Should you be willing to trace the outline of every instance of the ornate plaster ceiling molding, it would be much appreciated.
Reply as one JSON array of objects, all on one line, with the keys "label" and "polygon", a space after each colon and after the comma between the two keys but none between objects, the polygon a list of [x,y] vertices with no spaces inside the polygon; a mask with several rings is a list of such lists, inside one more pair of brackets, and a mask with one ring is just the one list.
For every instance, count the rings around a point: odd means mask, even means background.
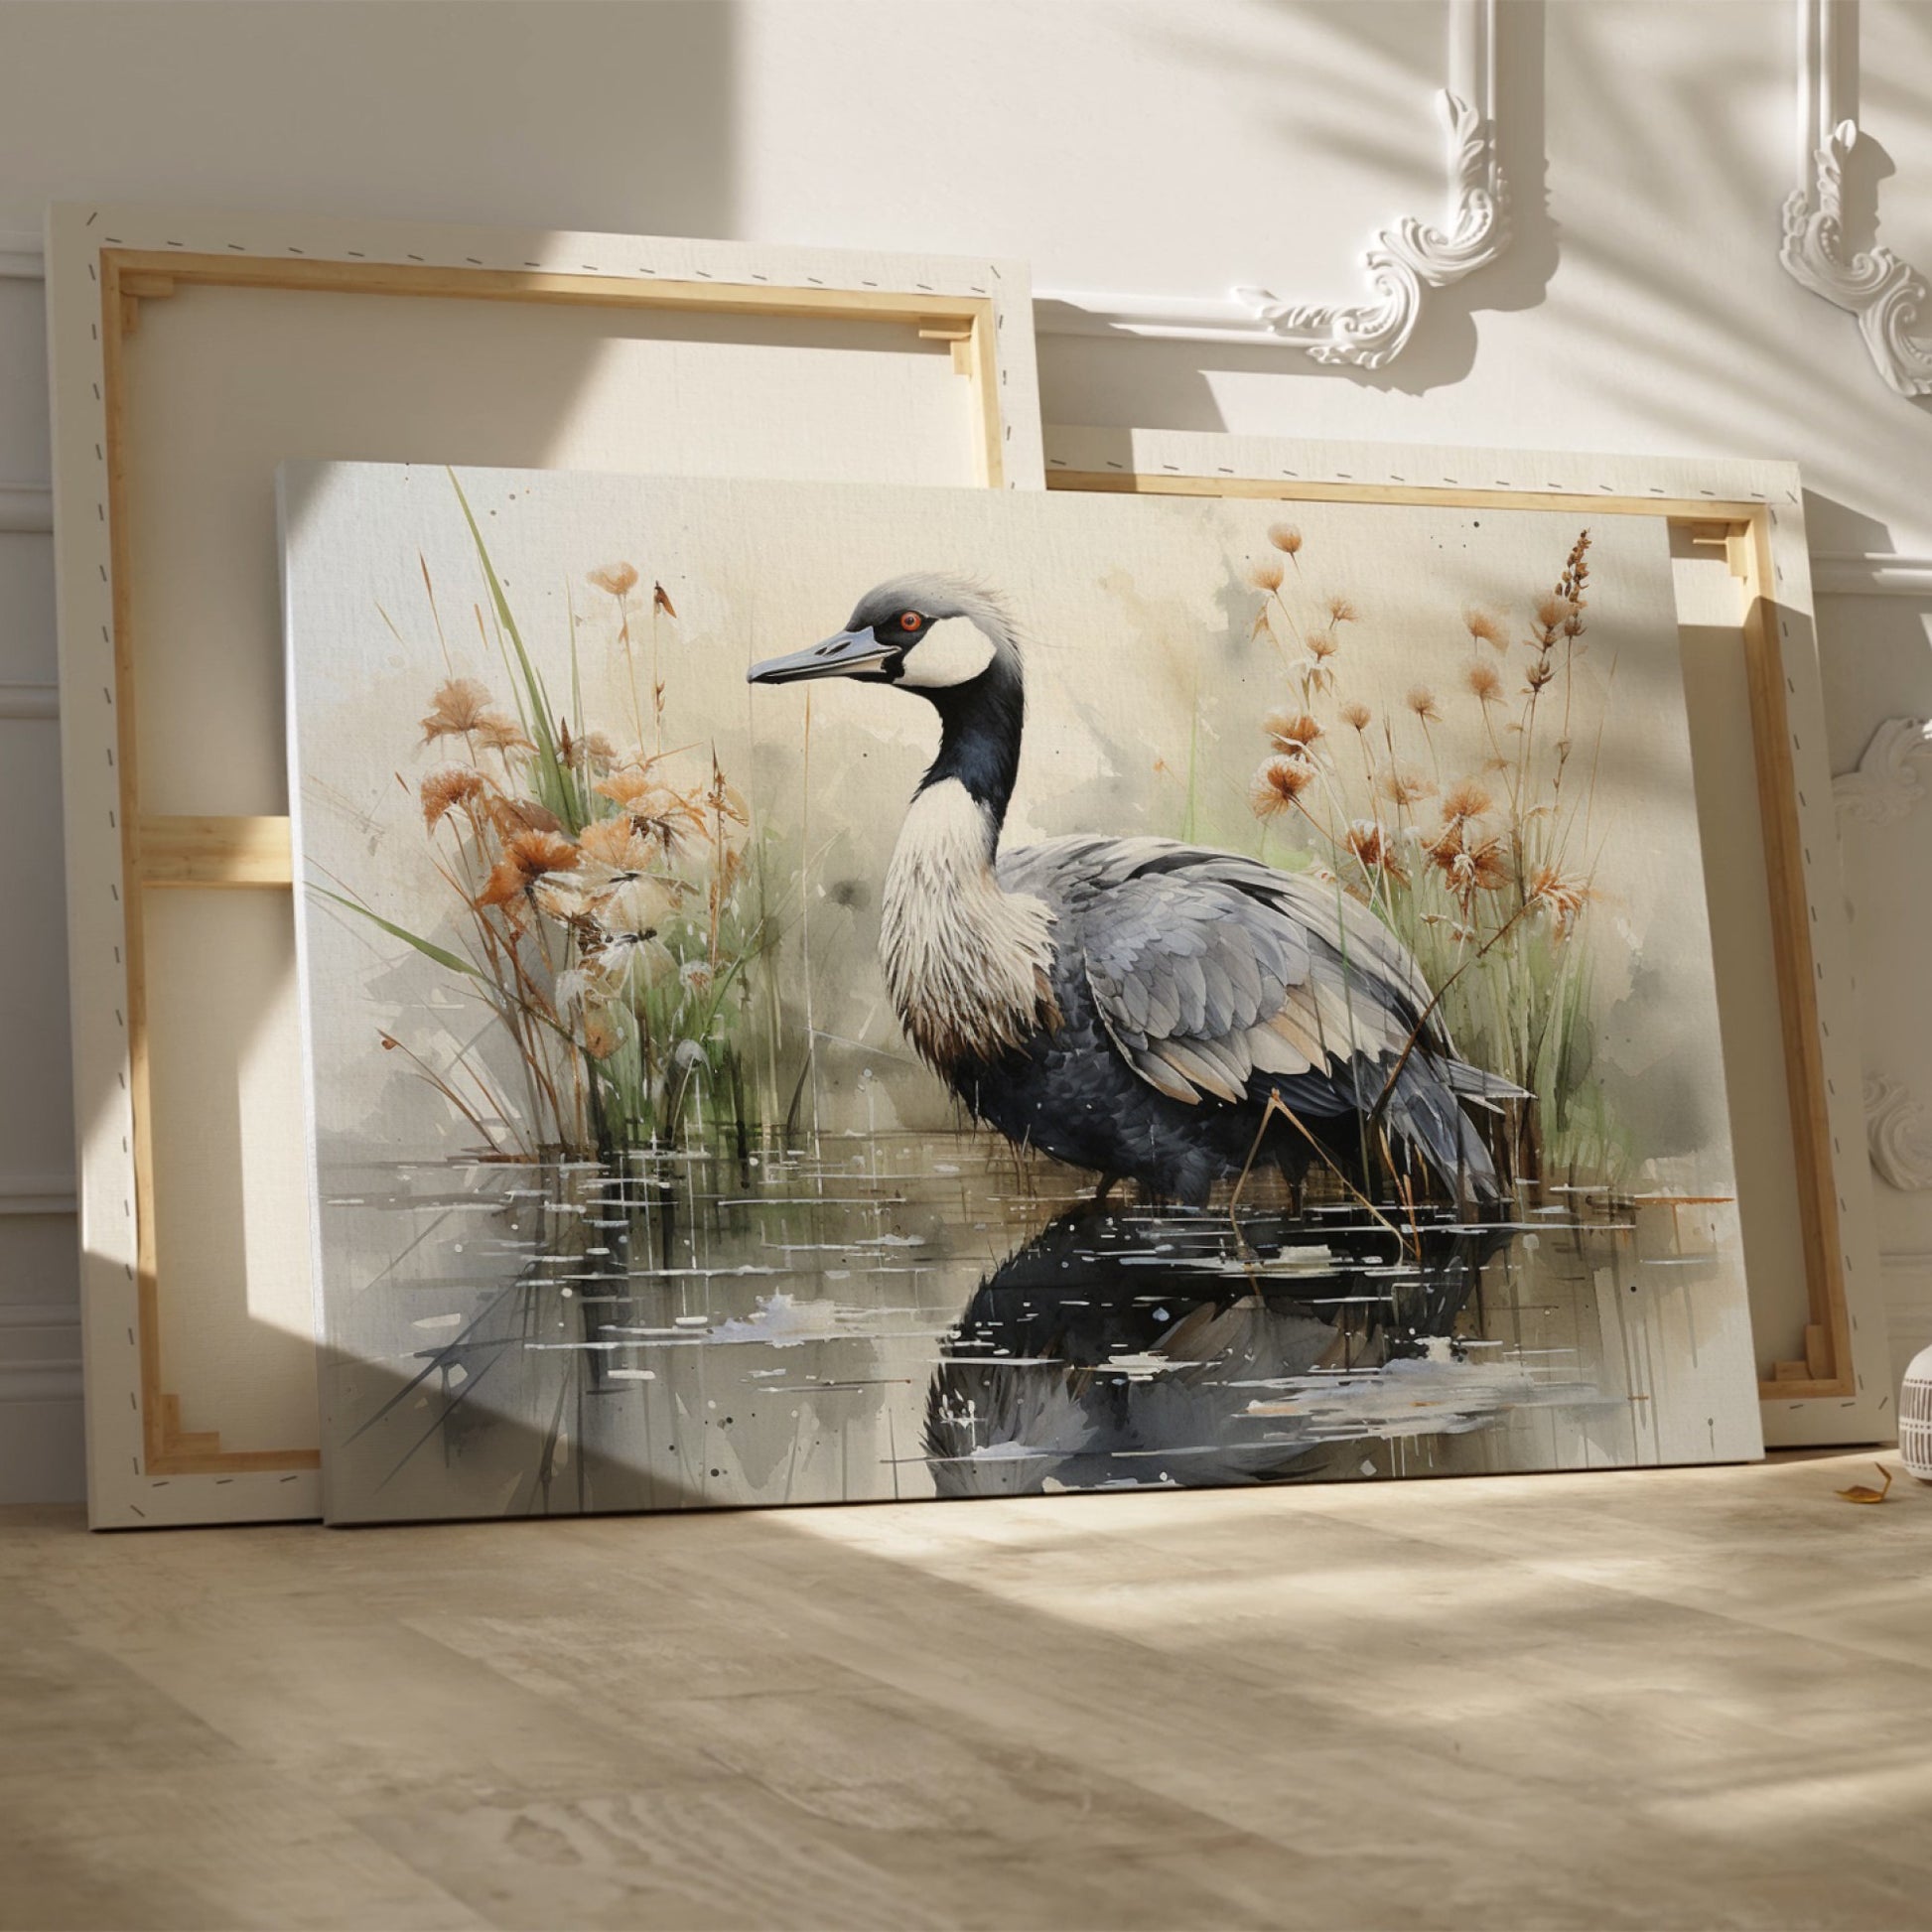
[{"label": "ornate plaster ceiling molding", "polygon": [[[1858,0],[1798,0],[1800,140],[1799,185],[1784,205],[1781,262],[1802,286],[1855,316],[1878,373],[1897,394],[1910,397],[1932,393],[1932,339],[1919,332],[1932,304],[1924,275],[1888,248],[1848,249],[1845,167],[1861,136],[1855,112],[1858,64]],[[1867,215],[1876,218],[1875,194]]]},{"label": "ornate plaster ceiling molding", "polygon": [[1042,290],[1036,300],[1037,327],[1043,332],[1295,346],[1319,363],[1379,369],[1404,351],[1425,312],[1430,294],[1498,259],[1511,240],[1507,186],[1499,163],[1494,118],[1496,95],[1495,29],[1499,0],[1449,0],[1449,84],[1435,97],[1447,133],[1448,203],[1441,226],[1407,215],[1374,236],[1361,258],[1374,294],[1369,300],[1350,304],[1284,301],[1265,288],[1237,286],[1224,297],[1165,297]]},{"label": "ornate plaster ceiling molding", "polygon": [[1882,723],[1873,734],[1856,768],[1833,779],[1834,799],[1842,818],[1874,825],[1886,824],[1905,817],[1927,794],[1916,767],[1920,760],[1932,757],[1932,726],[1916,718],[1893,718]]},{"label": "ornate plaster ceiling molding", "polygon": [[1862,1086],[1871,1164],[1881,1179],[1900,1191],[1932,1191],[1932,1119],[1901,1083],[1877,1074],[1867,1074]]}]

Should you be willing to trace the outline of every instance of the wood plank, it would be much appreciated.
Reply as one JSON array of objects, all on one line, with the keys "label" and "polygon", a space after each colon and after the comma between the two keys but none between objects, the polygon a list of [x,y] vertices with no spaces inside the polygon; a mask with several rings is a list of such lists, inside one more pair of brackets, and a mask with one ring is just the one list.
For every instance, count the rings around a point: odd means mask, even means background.
[{"label": "wood plank", "polygon": [[1076,472],[1048,470],[1047,487],[1138,494],[1156,494],[1271,500],[1298,500],[1574,511],[1581,503],[1602,513],[1657,516],[1676,521],[1758,521],[1766,515],[1764,503],[1663,496],[1635,496],[1586,490],[1491,488],[1281,479],[1223,478],[1120,472]]},{"label": "wood plank", "polygon": [[989,488],[1005,486],[1004,432],[999,385],[995,312],[989,302],[975,319],[968,345],[954,346],[955,368],[964,356],[974,385],[978,420],[981,481]]},{"label": "wood plank", "polygon": [[1769,594],[1773,581],[1767,517],[1754,519],[1744,626],[1746,669],[1771,913],[1772,939],[1797,1178],[1801,1236],[1812,1322],[1826,1333],[1804,1338],[1806,1361],[1819,1392],[1843,1397],[1856,1394],[1845,1283],[1844,1245],[1833,1164],[1809,895],[1793,765],[1779,608]]},{"label": "wood plank", "polygon": [[286,816],[239,817],[142,815],[139,819],[138,883],[150,888],[289,888],[293,880],[290,821]]},{"label": "wood plank", "polygon": [[1821,1380],[1811,1379],[1805,1363],[1775,1363],[1772,1377],[1759,1382],[1759,1397],[1762,1402],[1807,1402],[1834,1399],[1842,1401],[1852,1392],[1839,1379]]},{"label": "wood plank", "polygon": [[140,861],[136,669],[130,560],[129,490],[127,486],[124,329],[138,302],[121,291],[118,267],[103,258],[100,275],[103,401],[115,685],[116,761],[122,869],[121,904],[126,981],[126,1022],[133,1197],[137,1332],[143,1463],[151,1471],[165,1451],[167,1432],[163,1403],[156,1254],[150,1061],[142,895],[136,888]]},{"label": "wood plank", "polygon": [[[392,1535],[268,1526],[235,1535],[87,1541],[74,1512],[0,1511],[12,1675],[0,1774],[12,1821],[5,1916],[10,1924],[962,1926],[1574,1924],[1613,1870],[1616,1916],[1625,1924],[1916,1924],[1926,1881],[1924,1736],[1932,1722],[1922,1599],[1902,1568],[1923,1545],[1926,1492],[1899,1481],[1883,1513],[1848,1512],[1833,1490],[1876,1478],[1864,1453],[1738,1467],[1299,1489],[1059,1497],[811,1511],[522,1526],[463,1523]],[[1837,1802],[1819,1802],[1820,1760],[1846,1765]],[[1633,1799],[1605,1805],[1605,1764]],[[1867,1841],[1848,1860],[1847,1816]]]},{"label": "wood plank", "polygon": [[195,1474],[232,1475],[248,1472],[279,1472],[320,1467],[320,1452],[314,1449],[222,1450],[218,1431],[183,1429],[180,1396],[165,1392],[159,1399],[162,1445],[158,1452],[147,1459],[147,1473],[160,1476]]},{"label": "wood plank", "polygon": [[100,259],[115,262],[123,274],[158,275],[174,283],[202,286],[646,308],[696,313],[863,321],[971,329],[994,312],[991,298],[905,290],[825,288],[587,274],[317,259],[182,254],[103,248]]},{"label": "wood plank", "polygon": [[1813,1323],[1807,1325],[1804,1331],[1806,1366],[1811,1377],[1818,1380],[1832,1379],[1834,1373],[1833,1352],[1829,1329],[1825,1324]]},{"label": "wood plank", "polygon": [[161,1475],[207,1475],[227,1476],[255,1472],[273,1473],[320,1468],[320,1451],[312,1449],[226,1451],[207,1447],[203,1437],[210,1435],[218,1442],[218,1433],[202,1433],[184,1438],[181,1444],[170,1444],[154,1461],[149,1472]]},{"label": "wood plank", "polygon": [[161,1399],[165,1446],[162,1455],[151,1465],[156,1472],[168,1472],[181,1457],[220,1455],[220,1444],[218,1431],[190,1431],[183,1428],[180,1397],[168,1392]]}]

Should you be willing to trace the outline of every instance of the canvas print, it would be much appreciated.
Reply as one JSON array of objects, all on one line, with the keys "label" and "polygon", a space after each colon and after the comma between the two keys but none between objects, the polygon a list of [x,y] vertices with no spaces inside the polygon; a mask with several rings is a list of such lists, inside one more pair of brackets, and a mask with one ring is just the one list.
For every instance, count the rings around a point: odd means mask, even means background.
[{"label": "canvas print", "polygon": [[313,1111],[327,1509],[346,1521],[1309,1481],[1737,1458],[1759,1452],[1757,1409],[1668,551],[1662,520],[1543,511],[813,485],[327,464],[283,475],[302,969]]}]

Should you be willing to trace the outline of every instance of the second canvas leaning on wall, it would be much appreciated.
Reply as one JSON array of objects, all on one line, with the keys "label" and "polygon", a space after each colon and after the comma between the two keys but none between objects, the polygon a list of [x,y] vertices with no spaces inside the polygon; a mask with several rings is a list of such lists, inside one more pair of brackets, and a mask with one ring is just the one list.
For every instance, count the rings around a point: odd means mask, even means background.
[{"label": "second canvas leaning on wall", "polygon": [[292,468],[283,481],[303,970],[314,1111],[327,1510],[343,1521],[1005,1494],[1696,1461],[1757,1454],[1758,1421],[1666,533],[1661,520],[1527,511],[845,487],[339,465]]}]

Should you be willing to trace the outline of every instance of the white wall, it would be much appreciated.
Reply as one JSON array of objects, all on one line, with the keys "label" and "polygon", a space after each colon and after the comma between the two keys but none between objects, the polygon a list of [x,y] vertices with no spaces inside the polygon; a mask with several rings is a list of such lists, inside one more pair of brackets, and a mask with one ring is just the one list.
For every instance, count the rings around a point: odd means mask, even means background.
[{"label": "white wall", "polygon": [[[1444,78],[1445,11],[1433,0],[755,0],[633,5],[145,4],[0,6],[0,232],[36,230],[48,198],[92,197],[1024,255],[1041,289],[1218,294],[1238,282],[1305,299],[1356,294],[1361,246],[1392,214],[1436,211],[1442,159],[1428,98]],[[1932,405],[1903,401],[1878,382],[1850,318],[1800,290],[1777,265],[1778,210],[1794,174],[1795,30],[1788,0],[1506,0],[1500,54],[1504,154],[1516,186],[1516,239],[1506,259],[1440,298],[1411,350],[1380,375],[1325,370],[1284,349],[1049,338],[1041,365],[1048,420],[1500,445],[1793,457],[1806,467],[1815,552],[1932,554]],[[0,1494],[78,1492],[72,1219],[46,1212],[70,1186],[63,1055],[48,544],[44,534],[0,533]],[[1917,1022],[1932,818],[1861,834],[1852,853],[1870,1064],[1932,1101],[1932,1031]],[[1932,263],[1932,5],[1864,0],[1863,113],[1889,245]],[[1931,598],[1835,595],[1821,606],[1838,769],[1853,764],[1880,719],[1932,710]],[[0,522],[33,522],[32,501],[3,488],[47,476],[38,286],[0,279]],[[1897,1347],[1932,1338],[1932,1193],[1879,1188]]]}]

